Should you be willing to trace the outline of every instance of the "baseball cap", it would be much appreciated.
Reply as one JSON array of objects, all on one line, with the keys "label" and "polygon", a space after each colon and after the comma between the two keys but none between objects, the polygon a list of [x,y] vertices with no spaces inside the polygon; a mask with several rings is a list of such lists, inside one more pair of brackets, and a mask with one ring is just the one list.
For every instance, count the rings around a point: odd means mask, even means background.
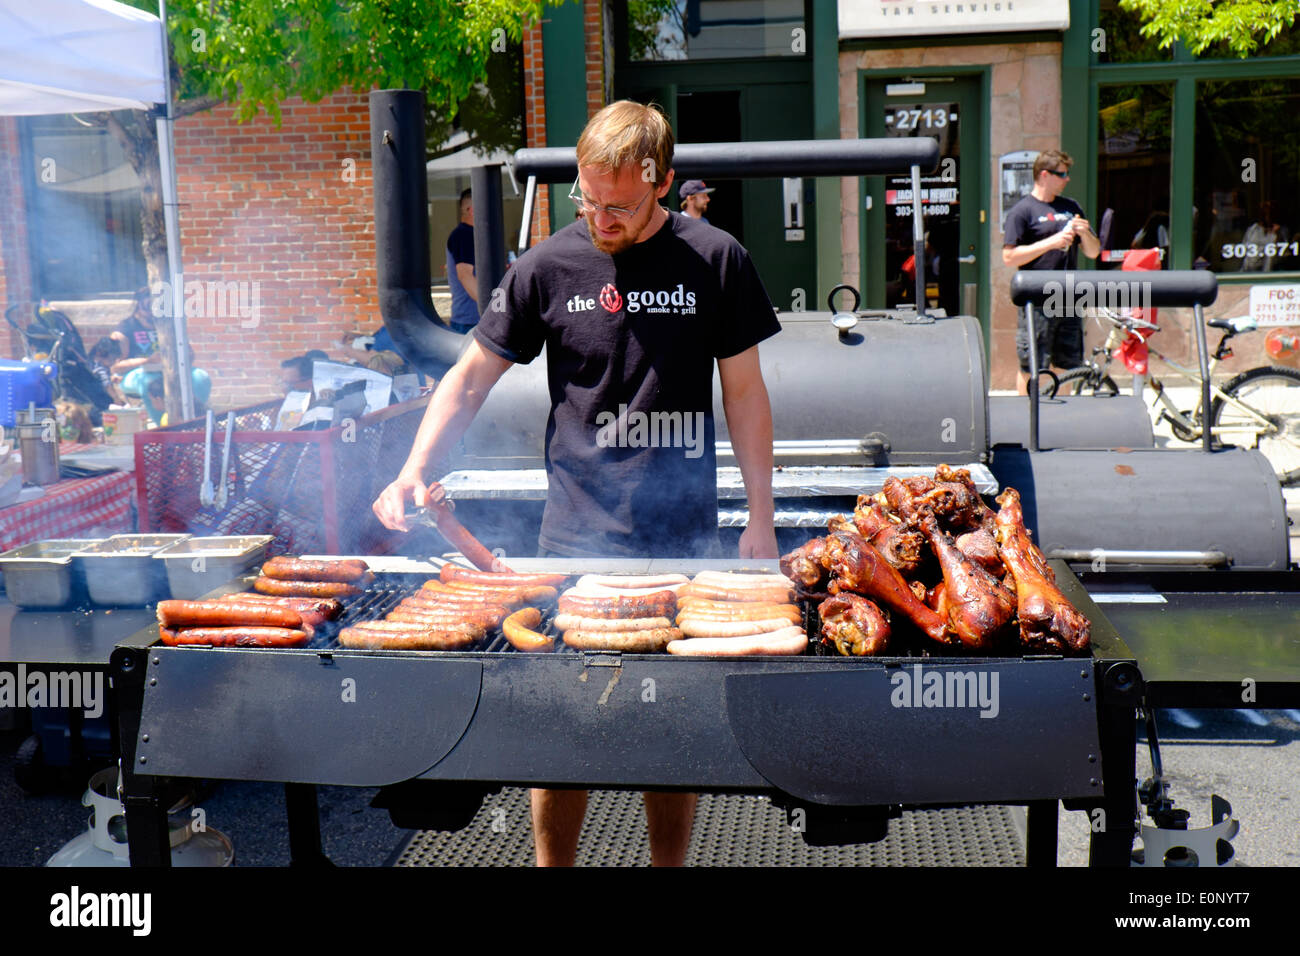
[{"label": "baseball cap", "polygon": [[699,180],[687,180],[682,183],[679,188],[679,196],[683,199],[691,195],[703,193],[708,194],[716,190],[712,187],[706,187],[705,181]]}]

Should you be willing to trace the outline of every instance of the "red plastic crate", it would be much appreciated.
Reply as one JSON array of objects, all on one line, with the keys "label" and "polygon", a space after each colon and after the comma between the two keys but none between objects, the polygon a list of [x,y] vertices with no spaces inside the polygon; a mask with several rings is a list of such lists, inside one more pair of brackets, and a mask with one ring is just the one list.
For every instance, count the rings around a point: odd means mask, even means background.
[{"label": "red plastic crate", "polygon": [[[270,430],[281,403],[277,401],[237,410],[229,466],[228,501],[223,509],[199,504],[205,433],[203,418],[139,433],[134,438],[140,532],[187,532],[202,535],[274,534],[268,554],[292,553],[376,553],[388,550],[381,542],[389,535],[374,517],[370,506],[384,487],[396,477],[411,448],[429,397],[424,396],[357,419],[355,423],[322,431],[275,432]],[[215,489],[219,486],[226,415],[218,414],[214,430],[210,465]]]}]

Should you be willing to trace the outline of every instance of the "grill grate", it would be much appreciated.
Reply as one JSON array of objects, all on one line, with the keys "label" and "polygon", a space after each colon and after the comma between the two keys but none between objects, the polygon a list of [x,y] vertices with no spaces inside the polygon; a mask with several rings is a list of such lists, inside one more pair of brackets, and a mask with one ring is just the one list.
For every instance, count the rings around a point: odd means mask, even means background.
[{"label": "grill grate", "polygon": [[[785,813],[764,797],[701,793],[686,863],[698,866],[1024,866],[1024,848],[1016,822],[1019,807],[990,806],[904,811],[901,817],[890,821],[887,837],[876,843],[835,847],[811,847],[787,825]],[[395,855],[394,866],[529,866],[535,861],[527,789],[505,788],[498,795],[489,795],[468,827],[456,832],[417,831]],[[579,846],[577,864],[585,866],[648,866],[650,859],[644,812],[639,793],[622,791],[592,791]]]}]

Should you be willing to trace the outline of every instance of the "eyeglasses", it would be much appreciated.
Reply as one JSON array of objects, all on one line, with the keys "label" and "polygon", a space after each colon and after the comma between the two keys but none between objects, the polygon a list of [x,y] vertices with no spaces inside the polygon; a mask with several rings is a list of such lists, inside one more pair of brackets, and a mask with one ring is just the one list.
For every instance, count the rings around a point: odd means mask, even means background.
[{"label": "eyeglasses", "polygon": [[1064,171],[1049,169],[1047,172],[1059,178],[1066,179],[1070,178],[1070,174],[1068,170]]},{"label": "eyeglasses", "polygon": [[635,216],[650,194],[654,192],[654,184],[633,209],[616,206],[605,206],[599,205],[585,198],[581,193],[577,177],[568,196],[583,213],[589,215],[600,212],[604,212],[621,221],[625,221]]}]

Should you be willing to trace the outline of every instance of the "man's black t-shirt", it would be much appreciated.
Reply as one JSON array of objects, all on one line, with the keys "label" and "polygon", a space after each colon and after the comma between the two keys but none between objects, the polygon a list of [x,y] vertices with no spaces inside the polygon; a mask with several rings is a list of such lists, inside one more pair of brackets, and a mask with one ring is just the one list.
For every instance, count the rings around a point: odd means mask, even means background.
[{"label": "man's black t-shirt", "polygon": [[[1060,195],[1050,203],[1037,199],[1031,194],[1023,197],[1008,213],[1004,235],[1004,246],[1029,245],[1059,233],[1075,216],[1083,217],[1083,209],[1076,201]],[[1020,268],[1038,270],[1063,270],[1076,268],[1079,242],[1077,238],[1067,250],[1049,250]]]},{"label": "man's black t-shirt", "polygon": [[474,331],[483,346],[512,362],[528,363],[546,346],[551,409],[545,436],[549,488],[539,542],[548,551],[579,556],[690,556],[716,541],[717,514],[712,382],[714,360],[738,355],[781,329],[749,255],[730,234],[674,212],[651,238],[613,256],[594,248],[584,219],[576,221],[517,259]]}]

